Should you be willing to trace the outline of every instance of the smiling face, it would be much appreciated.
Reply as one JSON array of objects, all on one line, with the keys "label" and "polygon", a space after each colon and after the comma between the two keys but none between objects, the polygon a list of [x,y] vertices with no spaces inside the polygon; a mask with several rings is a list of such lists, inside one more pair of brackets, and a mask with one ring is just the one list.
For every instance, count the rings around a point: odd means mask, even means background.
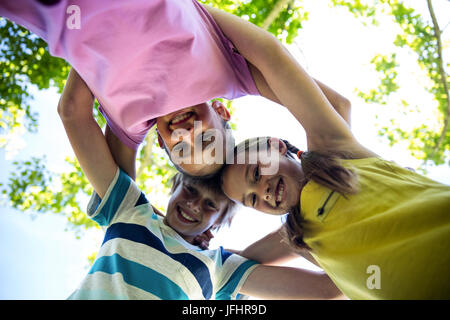
[{"label": "smiling face", "polygon": [[206,231],[219,225],[221,222],[229,201],[223,194],[219,195],[210,189],[187,178],[183,178],[173,189],[172,195],[169,201],[164,222],[176,231],[188,242],[192,243],[194,238]]},{"label": "smiling face", "polygon": [[270,149],[270,152],[277,152],[279,156],[271,157],[271,161],[278,161],[278,168],[275,173],[269,174],[263,174],[265,169],[270,165],[259,160],[264,158],[258,151],[250,151],[247,159],[252,158],[251,152],[259,153],[254,164],[248,161],[243,164],[229,164],[225,169],[222,178],[222,188],[226,195],[231,199],[244,205],[269,214],[281,215],[289,211],[293,207],[298,206],[303,180],[303,173],[299,162],[285,156],[286,152],[285,145],[281,141],[279,150]]},{"label": "smiling face", "polygon": [[183,109],[164,116],[157,119],[158,138],[160,146],[165,149],[174,164],[183,171],[192,176],[202,176],[209,175],[217,171],[223,166],[226,152],[226,143],[229,138],[229,130],[225,130],[224,122],[230,120],[230,114],[224,105],[218,101],[214,101],[211,107],[208,103],[204,103]]}]

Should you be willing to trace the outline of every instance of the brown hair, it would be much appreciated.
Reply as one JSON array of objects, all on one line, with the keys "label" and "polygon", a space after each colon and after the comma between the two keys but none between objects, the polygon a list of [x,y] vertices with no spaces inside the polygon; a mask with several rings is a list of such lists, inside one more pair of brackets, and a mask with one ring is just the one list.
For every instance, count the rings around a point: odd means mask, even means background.
[{"label": "brown hair", "polygon": [[225,202],[225,207],[222,213],[217,222],[217,227],[214,228],[214,230],[219,230],[222,226],[226,225],[230,225],[236,213],[236,209],[237,205],[234,201],[228,198],[223,192],[220,186],[220,175],[216,175],[206,179],[202,177],[197,177],[191,176],[178,172],[172,179],[173,183],[171,189],[172,194],[178,186],[182,183],[186,182],[191,184],[195,186],[199,186],[207,189],[211,191],[217,198],[221,202]]},{"label": "brown hair", "polygon": [[[339,151],[334,151],[330,150],[325,153],[313,151],[306,151],[301,154],[300,159],[297,156],[299,149],[291,144],[286,140],[281,140],[286,144],[288,151],[285,155],[294,162],[300,160],[302,169],[304,174],[305,183],[310,180],[314,181],[319,184],[343,195],[358,193],[358,183],[357,176],[355,172],[342,166],[339,159],[352,159],[351,154]],[[283,234],[288,243],[297,249],[305,248],[309,249],[303,239],[303,230],[302,226],[304,222],[303,218],[301,214],[300,201],[297,206],[293,207],[289,212],[285,225],[283,229]],[[270,137],[258,137],[245,140],[234,148],[234,158],[236,159],[238,153],[248,150],[257,143],[258,147],[266,141],[269,147]]]}]

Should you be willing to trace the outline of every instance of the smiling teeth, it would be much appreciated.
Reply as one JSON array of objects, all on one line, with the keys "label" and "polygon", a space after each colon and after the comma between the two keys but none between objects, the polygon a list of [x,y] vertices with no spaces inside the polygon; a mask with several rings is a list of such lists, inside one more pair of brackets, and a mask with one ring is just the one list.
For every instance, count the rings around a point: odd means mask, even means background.
[{"label": "smiling teeth", "polygon": [[173,120],[172,118],[171,124],[176,124],[185,120],[186,119],[191,117],[192,113],[190,112],[186,113],[176,116]]},{"label": "smiling teeth", "polygon": [[181,215],[187,220],[192,221],[190,222],[194,222],[197,220],[195,220],[188,215],[182,210],[180,210]]},{"label": "smiling teeth", "polygon": [[284,185],[280,180],[280,185],[277,196],[277,202],[281,202],[283,193],[284,191]]}]

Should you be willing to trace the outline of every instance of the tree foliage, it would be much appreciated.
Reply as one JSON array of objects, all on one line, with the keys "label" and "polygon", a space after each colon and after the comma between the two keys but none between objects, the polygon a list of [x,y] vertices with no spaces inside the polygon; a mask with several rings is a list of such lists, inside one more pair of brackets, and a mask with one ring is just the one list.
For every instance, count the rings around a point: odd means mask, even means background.
[{"label": "tree foliage", "polygon": [[[400,88],[397,84],[399,62],[395,60],[399,52],[404,51],[415,55],[419,67],[424,70],[429,84],[426,88],[434,99],[438,116],[433,124],[418,123],[415,127],[406,129],[396,124],[395,119],[391,119],[389,126],[382,126],[379,131],[380,135],[386,137],[392,145],[402,141],[409,141],[409,148],[413,156],[424,161],[425,165],[428,161],[437,165],[445,163],[450,164],[450,128],[448,124],[450,115],[450,99],[449,95],[450,79],[445,70],[450,64],[444,60],[440,29],[434,11],[431,0],[427,0],[429,17],[420,14],[400,0],[373,0],[369,1],[351,0],[332,0],[334,5],[346,7],[357,18],[366,24],[378,25],[381,16],[390,16],[397,26],[399,31],[396,35],[394,43],[397,51],[386,55],[376,54],[371,62],[379,75],[379,86],[366,92],[358,90],[358,95],[367,102],[393,106],[396,102],[391,97]],[[396,103],[401,110],[414,111],[414,102],[406,98]],[[433,105],[423,105],[418,109],[433,108]]]},{"label": "tree foliage", "polygon": [[68,72],[69,67],[65,61],[61,59],[53,57],[48,52],[46,43],[36,36],[32,34],[27,30],[3,18],[0,18],[0,68],[2,80],[0,83],[0,133],[2,137],[0,141],[0,146],[4,146],[8,141],[8,133],[10,133],[20,126],[24,126],[29,131],[34,132],[38,125],[38,113],[31,110],[30,101],[32,98],[29,93],[29,89],[30,85],[35,85],[41,90],[54,86],[62,91]]},{"label": "tree foliage", "polygon": [[308,13],[304,11],[299,1],[289,0],[257,0],[247,1],[225,0],[202,0],[203,3],[217,7],[241,17],[265,29],[273,34],[286,43],[291,43],[298,34],[298,30],[302,27],[302,22],[308,19]]}]

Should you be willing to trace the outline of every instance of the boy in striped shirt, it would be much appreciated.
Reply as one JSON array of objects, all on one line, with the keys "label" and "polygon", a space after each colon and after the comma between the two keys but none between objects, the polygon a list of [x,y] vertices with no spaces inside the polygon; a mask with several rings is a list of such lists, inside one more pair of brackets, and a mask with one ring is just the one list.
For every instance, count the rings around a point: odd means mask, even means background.
[{"label": "boy in striped shirt", "polygon": [[238,293],[268,299],[333,298],[341,294],[325,273],[285,267],[265,266],[226,251],[221,248],[214,250],[203,250],[193,244],[196,237],[230,220],[233,212],[231,203],[220,191],[212,188],[216,183],[180,176],[176,177],[165,217],[158,216],[144,195],[128,175],[117,166],[102,132],[92,115],[93,95],[78,74],[72,69],[57,108],[70,141],[81,167],[96,191],[88,206],[88,214],[105,229],[104,241],[91,269],[81,285],[69,298],[74,299],[234,299]]},{"label": "boy in striped shirt", "polygon": [[188,178],[180,174],[175,177],[166,216],[162,217],[155,213],[145,196],[125,172],[118,170],[105,196],[102,200],[95,193],[88,206],[88,215],[106,229],[104,241],[94,264],[79,288],[72,294],[71,299],[200,299],[232,299],[235,295],[242,282],[257,264],[240,256],[227,252],[221,248],[217,250],[203,250],[192,244],[197,233],[207,228],[215,227],[223,222],[231,220],[234,210],[234,203],[224,196],[218,186],[209,180],[207,185],[199,183],[198,179]]}]

